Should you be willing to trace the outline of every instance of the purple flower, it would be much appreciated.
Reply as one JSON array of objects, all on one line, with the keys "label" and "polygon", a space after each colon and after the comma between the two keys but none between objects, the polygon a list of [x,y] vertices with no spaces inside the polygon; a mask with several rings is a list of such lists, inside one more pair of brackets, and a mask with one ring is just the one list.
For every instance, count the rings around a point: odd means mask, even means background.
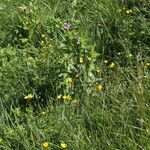
[{"label": "purple flower", "polygon": [[71,25],[67,23],[64,23],[64,29],[66,30],[70,29]]}]

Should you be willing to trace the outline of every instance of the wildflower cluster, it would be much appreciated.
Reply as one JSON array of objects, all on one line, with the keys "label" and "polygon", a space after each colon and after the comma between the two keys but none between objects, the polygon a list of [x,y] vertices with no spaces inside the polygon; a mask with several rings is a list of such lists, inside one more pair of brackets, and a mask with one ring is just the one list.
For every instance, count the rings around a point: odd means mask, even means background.
[{"label": "wildflower cluster", "polygon": [[71,98],[71,96],[67,95],[58,95],[57,98],[58,100],[62,100],[61,99],[65,101],[68,100],[72,99]]},{"label": "wildflower cluster", "polygon": [[29,100],[33,99],[33,95],[31,93],[27,95],[24,97],[24,99]]},{"label": "wildflower cluster", "polygon": [[134,12],[133,9],[121,8],[123,9],[119,9],[119,12],[122,12],[128,14],[132,14]]},{"label": "wildflower cluster", "polygon": [[[49,147],[49,142],[46,141],[42,143],[42,147],[46,149],[50,148]],[[62,142],[61,142],[59,147],[62,149],[66,149],[68,146],[66,143]]]}]

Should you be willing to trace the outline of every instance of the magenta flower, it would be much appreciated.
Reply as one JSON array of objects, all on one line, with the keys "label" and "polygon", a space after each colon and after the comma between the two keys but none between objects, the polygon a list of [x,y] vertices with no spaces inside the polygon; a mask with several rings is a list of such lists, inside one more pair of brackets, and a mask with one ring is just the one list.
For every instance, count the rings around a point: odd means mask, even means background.
[{"label": "magenta flower", "polygon": [[66,30],[70,29],[71,25],[67,23],[64,23],[64,29]]}]

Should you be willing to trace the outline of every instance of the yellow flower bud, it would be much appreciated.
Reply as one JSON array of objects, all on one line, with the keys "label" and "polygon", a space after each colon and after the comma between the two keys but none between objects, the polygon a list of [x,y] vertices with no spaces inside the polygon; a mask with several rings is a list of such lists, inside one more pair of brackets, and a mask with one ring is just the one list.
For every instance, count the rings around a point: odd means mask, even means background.
[{"label": "yellow flower bud", "polygon": [[29,94],[28,95],[24,97],[24,99],[29,100],[30,100],[34,97],[33,96],[31,93]]},{"label": "yellow flower bud", "polygon": [[44,111],[40,113],[43,115],[46,115],[46,112]]},{"label": "yellow flower bud", "polygon": [[101,72],[99,71],[101,71],[99,67],[97,67],[96,72],[99,73]]},{"label": "yellow flower bud", "polygon": [[83,60],[83,58],[80,58],[79,62],[81,63],[85,62]]},{"label": "yellow flower bud", "polygon": [[67,148],[67,144],[63,143],[60,144],[61,149],[66,149]]},{"label": "yellow flower bud", "polygon": [[89,62],[90,61],[93,59],[90,57],[87,58]]},{"label": "yellow flower bud", "polygon": [[49,144],[48,142],[45,142],[41,145],[45,148],[48,148]]},{"label": "yellow flower bud", "polygon": [[132,56],[131,52],[128,56],[130,59]]},{"label": "yellow flower bud", "polygon": [[63,96],[59,95],[58,94],[57,99],[61,99],[61,97]]},{"label": "yellow flower bud", "polygon": [[145,66],[150,67],[150,63],[146,63]]},{"label": "yellow flower bud", "polygon": [[73,81],[71,77],[69,77],[65,80],[67,80],[67,82],[72,83],[72,81]]},{"label": "yellow flower bud", "polygon": [[99,91],[102,91],[103,87],[100,83],[97,87],[98,92]]},{"label": "yellow flower bud", "polygon": [[109,62],[106,60],[104,60],[104,63],[107,64]]},{"label": "yellow flower bud", "polygon": [[114,68],[115,67],[115,63],[113,61],[109,66],[110,68]]}]

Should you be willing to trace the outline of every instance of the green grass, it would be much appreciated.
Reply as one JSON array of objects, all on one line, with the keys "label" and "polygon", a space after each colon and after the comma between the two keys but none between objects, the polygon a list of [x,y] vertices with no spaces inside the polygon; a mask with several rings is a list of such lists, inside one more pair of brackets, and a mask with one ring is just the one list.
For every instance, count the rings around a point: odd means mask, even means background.
[{"label": "green grass", "polygon": [[[45,150],[43,149],[55,150],[65,149],[72,150],[150,150],[150,73],[150,2],[147,0],[132,0],[128,1],[122,0],[46,0],[42,1],[32,0],[29,1],[25,0],[17,1],[13,0],[0,0],[0,104],[0,150]],[[68,30],[64,28],[65,23],[70,26]],[[48,143],[47,148],[42,144],[46,142]],[[64,149],[61,145],[64,144]]]}]

